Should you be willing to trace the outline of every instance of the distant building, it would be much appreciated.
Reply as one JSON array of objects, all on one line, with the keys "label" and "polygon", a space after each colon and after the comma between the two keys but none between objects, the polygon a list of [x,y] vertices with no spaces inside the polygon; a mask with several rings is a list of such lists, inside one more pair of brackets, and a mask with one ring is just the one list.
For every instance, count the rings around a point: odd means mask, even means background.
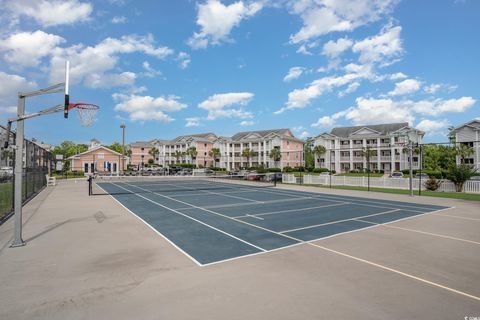
[{"label": "distant building", "polygon": [[[321,145],[325,147],[326,151],[323,155],[316,156],[315,167],[320,168],[325,168],[339,172],[348,172],[353,170],[357,170],[361,171],[367,169],[367,160],[362,151],[367,149],[371,150],[370,159],[370,170],[382,170],[386,173],[408,169],[409,155],[403,151],[404,147],[400,144],[407,142],[405,135],[408,133],[411,140],[415,143],[421,143],[425,132],[410,127],[407,123],[393,123],[391,124],[383,124],[333,128],[330,133],[323,133],[316,137],[314,145]],[[420,167],[418,154],[414,154],[412,160],[414,170]]]},{"label": "distant building", "polygon": [[[474,165],[475,168],[480,170],[480,119],[476,119],[459,126],[454,129],[455,138],[455,142],[461,145],[465,145],[473,149],[473,153],[468,157],[463,160],[463,163],[470,164]],[[457,155],[457,164],[462,163],[461,158]]]},{"label": "distant building", "polygon": [[91,144],[91,147],[86,151],[70,157],[66,160],[70,160],[70,170],[75,171],[82,171],[87,174],[95,173],[108,174],[118,174],[122,169],[125,170],[127,164],[128,158],[119,153],[100,145],[95,145]]},{"label": "distant building", "polygon": [[[207,133],[179,136],[172,140],[158,140],[130,143],[131,155],[131,163],[140,167],[144,167],[153,156],[148,152],[155,147],[159,152],[153,162],[163,166],[173,165],[178,163],[189,164],[194,164],[199,167],[216,166],[232,170],[248,167],[262,166],[267,167],[277,167],[282,168],[286,166],[303,166],[303,141],[294,137],[289,129],[273,129],[275,130],[251,131],[241,132],[229,137],[219,137],[213,133]],[[271,149],[280,149],[281,158],[278,162],[269,157]],[[243,152],[247,147],[256,154],[249,159],[241,156]],[[220,151],[220,159],[213,159],[210,155],[210,151],[217,147]],[[195,157],[187,154],[187,150],[193,146],[197,153]]]}]

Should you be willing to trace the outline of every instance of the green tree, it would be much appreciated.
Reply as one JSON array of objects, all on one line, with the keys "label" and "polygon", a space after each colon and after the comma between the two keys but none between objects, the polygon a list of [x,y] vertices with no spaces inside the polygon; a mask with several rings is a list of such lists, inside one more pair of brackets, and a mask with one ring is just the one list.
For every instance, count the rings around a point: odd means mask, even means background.
[{"label": "green tree", "polygon": [[152,147],[154,148],[151,148],[148,152],[151,157],[152,155],[153,161],[152,165],[155,161],[160,152],[156,147]]},{"label": "green tree", "polygon": [[176,162],[177,164],[180,163],[180,159],[183,155],[183,153],[181,151],[177,150],[176,150],[174,154],[175,159],[176,157]]},{"label": "green tree", "polygon": [[60,145],[55,147],[52,152],[55,155],[63,155],[65,159],[74,155],[77,154],[84,152],[88,150],[88,146],[85,144],[75,144],[74,142],[70,141],[65,141],[60,144]]},{"label": "green tree", "polygon": [[304,147],[304,155],[305,167],[308,168],[313,168],[315,165],[315,155],[313,151],[314,138],[310,137],[308,137],[305,142]]},{"label": "green tree", "polygon": [[282,156],[280,150],[277,148],[273,148],[270,152],[269,157],[274,160],[275,166],[276,168],[277,166],[277,162],[280,161]]},{"label": "green tree", "polygon": [[315,158],[319,158],[326,153],[326,148],[322,145],[318,145],[313,148],[313,153],[315,157]]},{"label": "green tree", "polygon": [[111,145],[107,146],[106,147],[112,150],[121,154],[123,154],[123,149],[121,144],[117,142],[112,143]]},{"label": "green tree", "polygon": [[132,151],[130,148],[128,148],[125,153],[125,154],[129,159],[129,163],[131,163]]},{"label": "green tree", "polygon": [[464,164],[460,164],[462,165],[454,166],[452,167],[447,177],[450,180],[455,184],[455,188],[457,192],[462,192],[463,190],[464,183],[476,174],[477,170],[472,167],[472,166]]},{"label": "green tree", "polygon": [[456,151],[456,155],[460,157],[461,163],[464,163],[465,159],[472,155],[474,153],[474,149],[473,148],[468,146],[469,145],[460,144],[462,145],[457,146]]},{"label": "green tree", "polygon": [[247,159],[247,163],[250,164],[250,160],[251,158],[256,156],[257,154],[258,153],[254,151],[249,149],[250,148],[244,148],[242,152],[242,157],[246,158]]},{"label": "green tree", "polygon": [[219,160],[221,156],[221,152],[219,148],[212,148],[209,152],[209,156],[214,159],[215,165],[215,167],[218,160]]},{"label": "green tree", "polygon": [[361,152],[362,156],[366,159],[367,165],[367,169],[370,173],[371,169],[371,164],[372,164],[370,160],[371,158],[372,157],[377,155],[377,151],[370,148],[363,148]]},{"label": "green tree", "polygon": [[193,160],[195,160],[198,154],[197,149],[196,151],[196,147],[192,147],[194,146],[190,147],[186,150],[185,154],[189,156]]}]

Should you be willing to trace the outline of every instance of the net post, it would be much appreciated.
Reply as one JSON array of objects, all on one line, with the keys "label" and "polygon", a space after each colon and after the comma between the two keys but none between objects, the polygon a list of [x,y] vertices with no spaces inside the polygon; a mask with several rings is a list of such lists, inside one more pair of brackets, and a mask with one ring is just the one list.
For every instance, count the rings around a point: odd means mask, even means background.
[{"label": "net post", "polygon": [[68,60],[65,63],[65,82],[64,86],[65,90],[64,112],[64,118],[66,119],[68,118],[69,106],[69,74],[70,64]]}]

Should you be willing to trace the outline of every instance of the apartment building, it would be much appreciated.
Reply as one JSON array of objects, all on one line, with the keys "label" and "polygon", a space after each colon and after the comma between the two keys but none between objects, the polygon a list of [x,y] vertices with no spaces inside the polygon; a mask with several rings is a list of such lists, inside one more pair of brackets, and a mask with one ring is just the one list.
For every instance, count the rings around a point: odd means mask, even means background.
[{"label": "apartment building", "polygon": [[[289,129],[276,129],[272,130],[252,131],[240,132],[230,137],[220,137],[215,143],[214,147],[220,149],[221,156],[219,160],[219,166],[228,170],[236,170],[241,168],[250,167],[263,166],[267,168],[283,168],[287,166],[293,167],[298,166],[303,166],[304,162],[303,155],[303,149],[304,141],[295,137]],[[271,158],[270,155],[272,149],[279,149],[281,157],[278,161]],[[254,152],[254,156],[247,158],[242,156],[245,149],[248,149]]]},{"label": "apartment building", "polygon": [[[455,139],[456,143],[470,147],[473,149],[473,153],[462,161],[465,163],[473,165],[476,169],[480,170],[480,119],[476,119],[459,126],[454,129]],[[461,164],[462,160],[458,155],[457,158],[457,164]]]},{"label": "apartment building", "polygon": [[[212,133],[207,133],[179,136],[172,140],[155,140],[144,142],[135,142],[130,145],[132,152],[131,163],[140,167],[145,165],[152,156],[148,153],[154,146],[159,152],[154,162],[165,167],[178,163],[185,163],[194,164],[199,167],[216,166],[231,170],[255,166],[273,167],[298,166],[303,165],[303,141],[294,137],[290,129],[275,129],[271,130],[239,132],[231,137],[220,137]],[[281,159],[277,160],[270,158],[271,149],[280,149]],[[220,158],[214,160],[210,155],[210,151],[217,147],[220,151]],[[197,154],[194,158],[187,154],[187,150],[192,147],[196,148]],[[255,153],[248,159],[242,156],[247,148]]]},{"label": "apartment building", "polygon": [[[408,169],[409,155],[403,150],[409,140],[416,144],[420,144],[425,133],[409,126],[408,123],[394,123],[390,124],[383,124],[333,128],[330,133],[323,133],[316,137],[314,144],[315,146],[320,145],[325,147],[326,152],[320,156],[316,156],[315,166],[318,168],[325,168],[339,172],[348,172],[353,170],[357,170],[361,171],[367,168],[367,158],[365,155],[365,150],[369,150],[370,170],[382,170],[386,173]],[[412,160],[414,169],[420,168],[419,155],[414,153]]]}]

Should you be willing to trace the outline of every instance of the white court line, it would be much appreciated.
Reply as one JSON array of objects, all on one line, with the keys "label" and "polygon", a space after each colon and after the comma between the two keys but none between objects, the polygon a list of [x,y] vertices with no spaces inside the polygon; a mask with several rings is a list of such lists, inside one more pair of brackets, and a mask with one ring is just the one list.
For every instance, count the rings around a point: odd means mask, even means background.
[{"label": "white court line", "polygon": [[264,218],[259,217],[255,215],[251,215],[247,214],[246,216],[245,214],[245,217],[249,217],[254,218],[260,220],[264,220]]},{"label": "white court line", "polygon": [[351,204],[348,202],[342,202],[340,203],[331,204],[325,205],[312,207],[296,209],[292,209],[277,211],[260,213],[251,215],[249,214],[238,216],[234,216],[233,218],[254,217],[262,216],[267,215],[272,215],[281,213],[294,212],[310,210],[335,206],[339,206],[347,204]]},{"label": "white court line", "polygon": [[414,229],[407,228],[395,226],[391,225],[392,222],[396,222],[398,221],[393,221],[386,223],[376,223],[363,220],[362,221],[360,216],[359,219],[353,219],[355,220],[363,222],[370,224],[383,226],[384,227],[402,230],[417,233],[433,236],[434,236],[447,239],[459,241],[473,244],[480,245],[480,242],[454,237],[451,236],[434,233],[427,232]]},{"label": "white court line", "polygon": [[135,217],[142,222],[171,245],[182,253],[191,260],[197,265],[199,266],[203,266],[201,263],[191,256],[185,251],[178,246],[157,230],[152,226],[124,205],[117,199],[111,194],[101,187],[102,186],[96,185],[101,189],[107,194],[116,202],[128,212],[132,214]]},{"label": "white court line", "polygon": [[[203,193],[194,193],[190,194],[187,192],[182,192],[181,194],[175,195],[171,195],[169,196],[176,197],[191,196],[202,195],[206,195]],[[226,194],[248,193],[250,193],[253,191],[251,190],[246,190],[244,191],[234,191],[220,192],[218,193],[223,195]]]},{"label": "white court line", "polygon": [[357,218],[365,218],[379,215],[386,214],[402,210],[400,209],[396,209],[388,211],[372,214],[371,214],[355,218],[355,217],[347,219],[338,220],[326,223],[319,224],[315,225],[311,225],[306,227],[296,228],[288,230],[280,231],[281,234],[287,233],[295,231],[303,230],[317,227],[322,226],[334,224],[353,220],[357,220]]},{"label": "white court line", "polygon": [[[418,206],[412,205],[398,204],[396,200],[395,201],[383,200],[378,201],[374,200],[364,200],[357,197],[345,196],[332,196],[321,193],[305,192],[306,193],[319,195],[310,198],[323,199],[340,199],[350,202],[354,204],[361,204],[362,202],[373,203],[380,207],[389,208],[396,207],[415,208],[413,209],[403,209],[409,211],[414,211],[424,213],[429,213],[424,211],[414,210],[419,208]],[[284,189],[277,189],[276,194],[284,194],[291,195],[296,192],[304,192],[302,191],[292,191]],[[424,207],[419,209],[431,210],[436,208],[428,208]],[[262,192],[272,192],[267,190],[259,190]],[[428,205],[430,204],[417,204],[421,206]],[[392,202],[390,203],[386,203],[382,201]],[[431,206],[436,206],[435,204]]]},{"label": "white court line", "polygon": [[[189,216],[174,209],[170,208],[148,198],[141,195],[137,193],[133,193],[132,190],[130,190],[114,183],[114,185],[132,193],[133,194],[144,199],[161,207],[168,210],[178,214],[194,221],[203,225],[207,226],[207,227],[226,235],[234,239],[253,247],[264,252],[268,251],[262,248],[237,237],[217,228],[210,225],[199,220]],[[126,183],[124,183],[128,185],[130,184]]]},{"label": "white court line", "polygon": [[436,215],[446,217],[448,217],[460,219],[474,221],[480,221],[480,219],[465,217],[457,216],[453,215],[441,214],[434,214]]},{"label": "white court line", "polygon": [[[428,280],[382,265],[360,258],[338,251],[313,243],[312,242],[322,239],[311,240],[307,242],[293,237],[277,233],[277,232],[260,227],[260,228],[273,233],[298,241],[298,243],[285,247],[278,248],[270,251],[275,251],[282,250],[286,248],[302,244],[307,244],[324,250],[333,253],[358,261],[375,267],[401,275],[414,280],[428,284],[432,286],[446,290],[475,300],[480,301],[480,297],[475,296]],[[184,253],[194,261],[201,266],[207,266],[216,264],[227,261],[230,261],[242,258],[243,257],[237,257],[202,265],[183,251],[148,224],[140,218],[139,219],[141,220],[163,237],[170,243]],[[373,226],[357,230],[353,230],[348,233],[376,227],[379,225],[373,225]],[[245,256],[251,256],[266,253],[264,252],[251,254]],[[211,212],[223,216],[220,213]],[[232,219],[240,223],[240,220]],[[445,209],[441,209],[438,211],[450,209],[446,208]],[[233,219],[231,217],[225,216],[227,218]],[[112,195],[112,199],[116,199]],[[117,201],[119,203],[125,208],[121,203]],[[331,236],[323,238],[330,238]],[[130,212],[132,211],[126,209]],[[257,227],[259,226],[251,225]],[[434,211],[430,213],[436,212]]]},{"label": "white court line", "polygon": [[480,297],[455,289],[446,286],[435,282],[431,281],[409,274],[386,266],[364,259],[357,257],[335,250],[313,243],[309,243],[310,245],[332,253],[346,257],[369,265],[388,271],[401,275],[405,277],[419,281],[430,285],[439,288],[458,294],[462,296],[470,298],[475,300],[480,301]]},{"label": "white court line", "polygon": [[[215,195],[219,195],[227,197],[234,198],[242,200],[244,200],[257,203],[261,203],[261,202],[256,200],[243,197],[236,196],[228,194],[219,193],[206,190],[197,190],[206,193],[206,195],[211,194]],[[189,187],[184,187],[187,188]],[[182,185],[181,187],[183,187]]]}]

